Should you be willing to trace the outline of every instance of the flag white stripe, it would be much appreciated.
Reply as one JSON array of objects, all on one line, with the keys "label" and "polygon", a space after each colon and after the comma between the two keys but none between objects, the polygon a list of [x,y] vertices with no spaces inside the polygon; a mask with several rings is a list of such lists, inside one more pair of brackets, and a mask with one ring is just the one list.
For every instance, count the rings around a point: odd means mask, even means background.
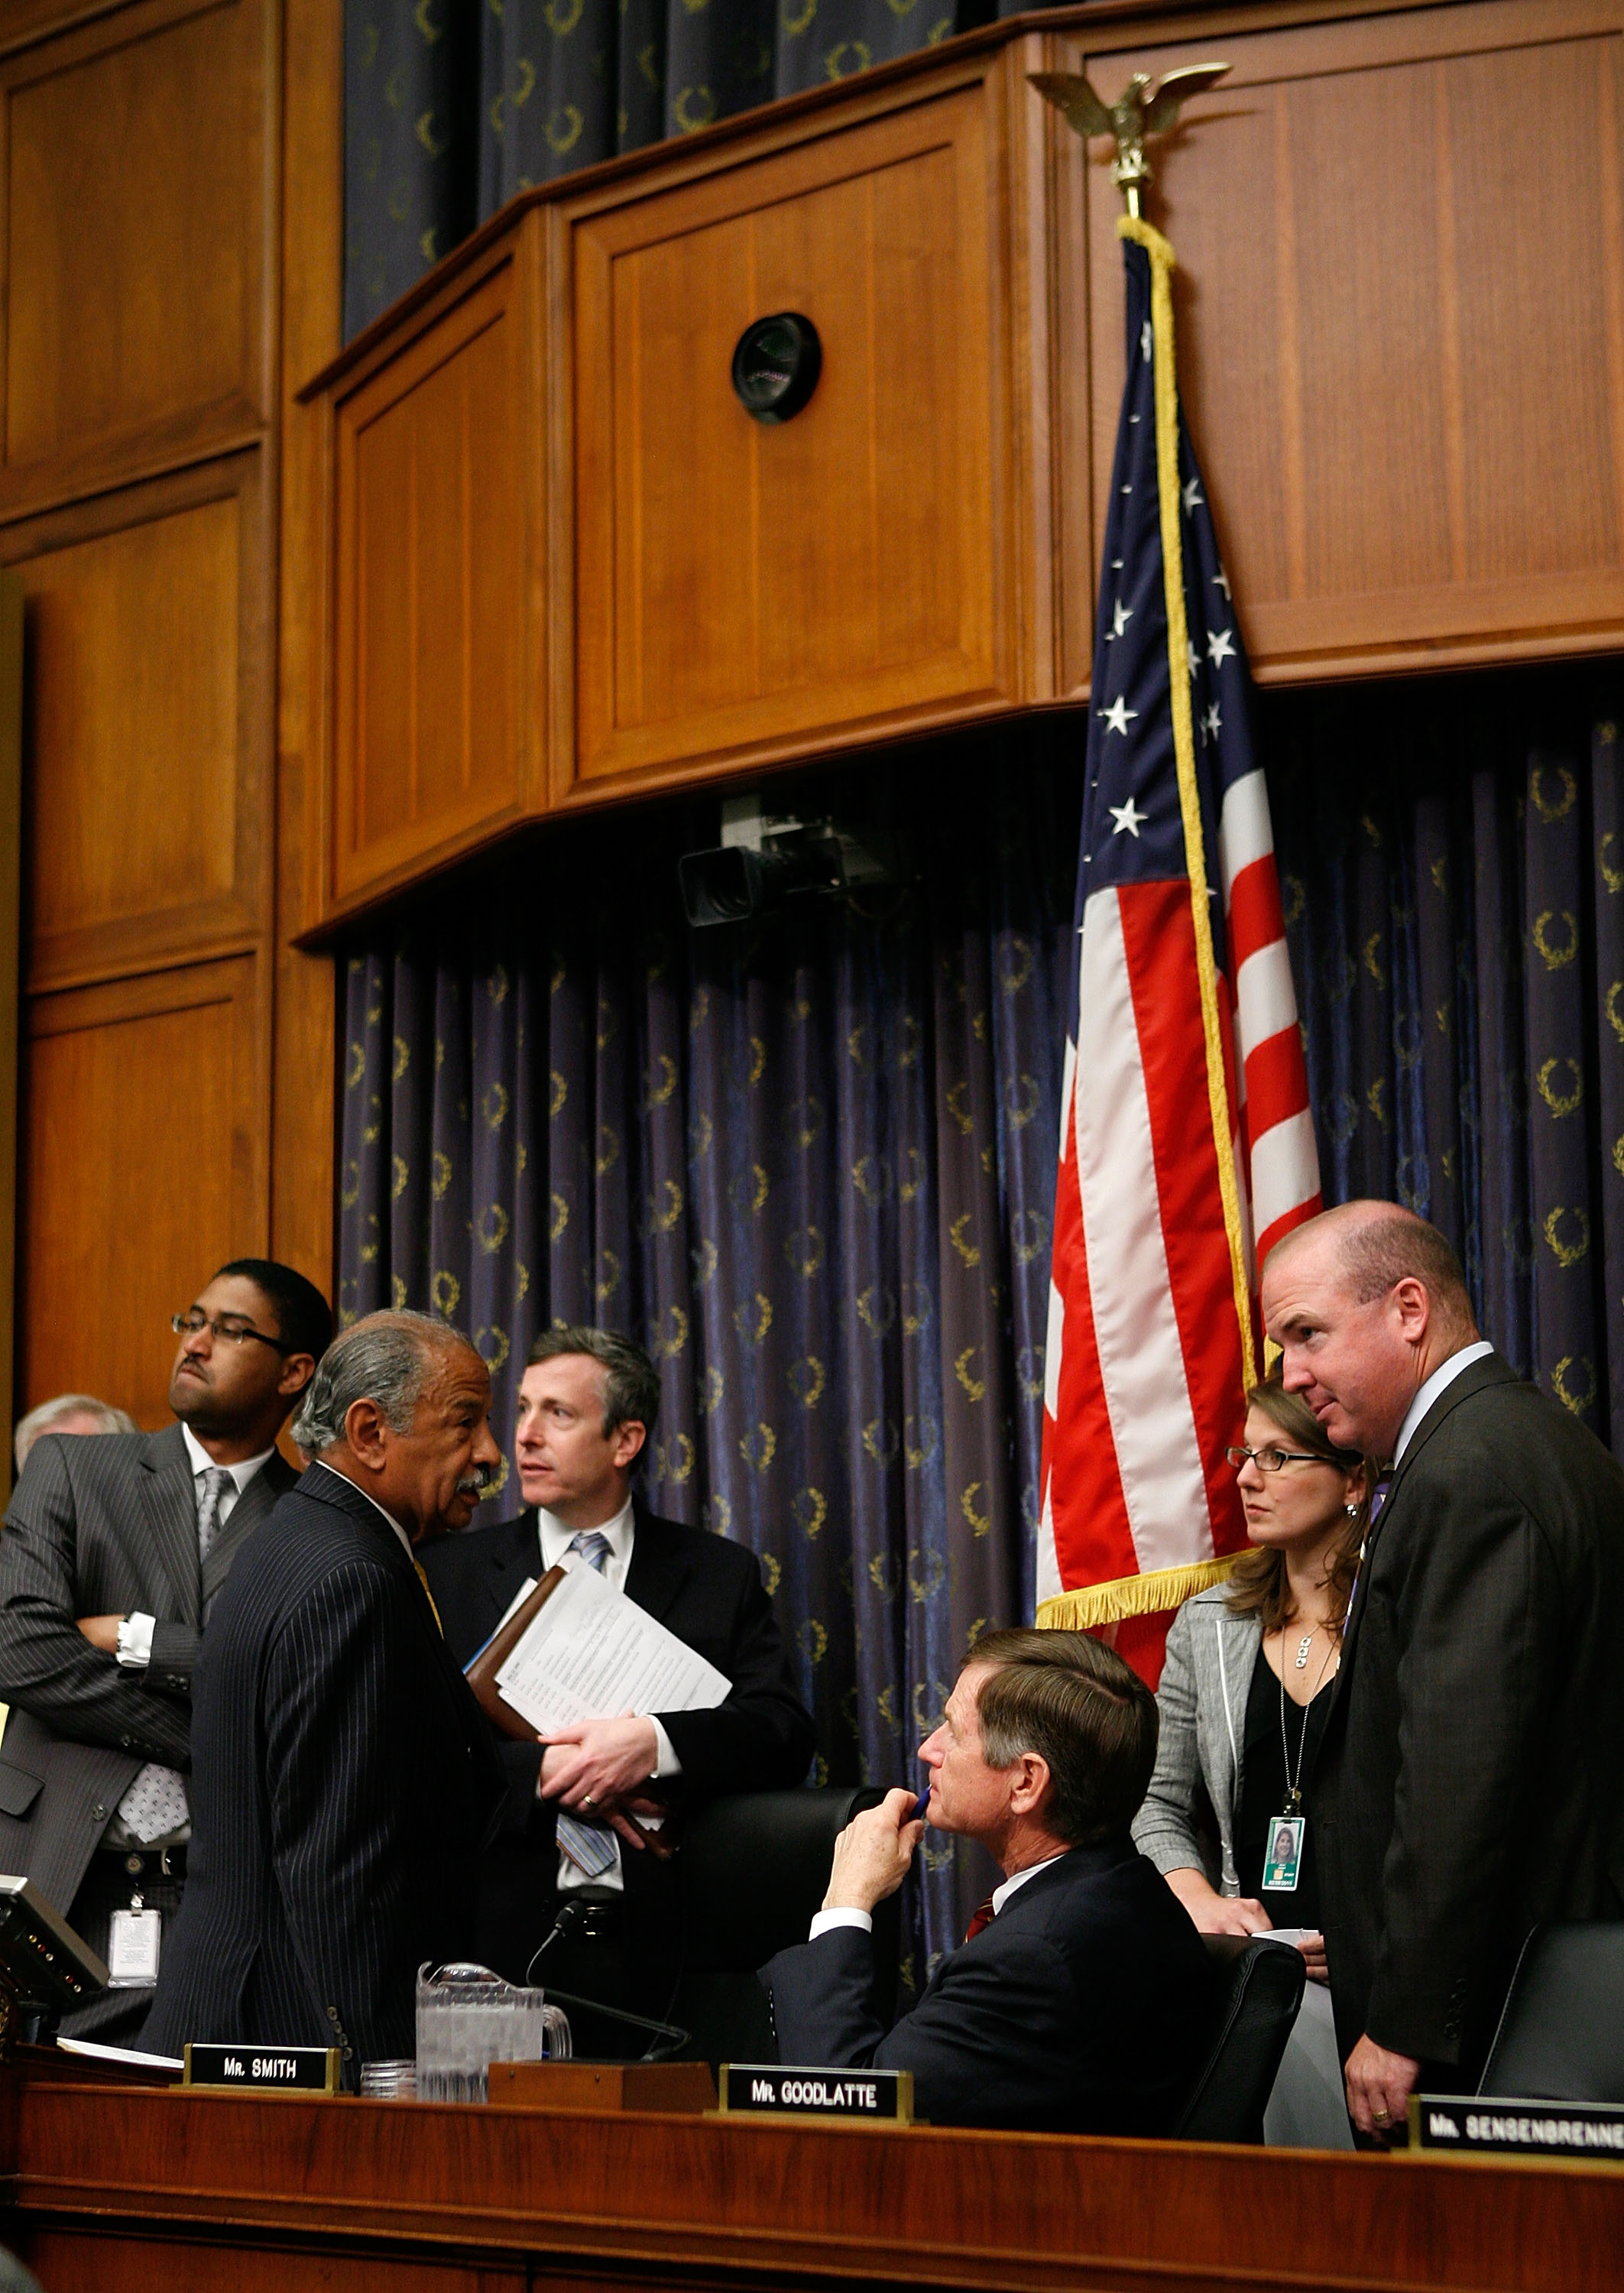
[{"label": "flag white stripe", "polygon": [[1264,774],[1257,767],[1235,782],[1225,795],[1221,810],[1218,839],[1220,871],[1226,916],[1229,909],[1232,885],[1244,868],[1273,853],[1272,824]]},{"label": "flag white stripe", "polygon": [[1089,1077],[1074,1106],[1079,1182],[1096,1349],[1130,1528],[1141,1575],[1186,1565],[1212,1552],[1208,1502],[1174,1302],[1154,1171],[1152,1134],[1117,891],[1094,893],[1085,910],[1079,1010],[1087,1016],[1087,1042],[1079,1047],[1079,1065]]},{"label": "flag white stripe", "polygon": [[1236,982],[1238,1054],[1242,1061],[1269,1039],[1297,1025],[1297,1008],[1288,945],[1282,937],[1256,951],[1240,967]]},{"label": "flag white stripe", "polygon": [[1051,1419],[1058,1419],[1058,1393],[1062,1357],[1064,1321],[1064,1299],[1059,1287],[1051,1277],[1046,1340],[1044,1407]]},{"label": "flag white stripe", "polygon": [[1254,1231],[1262,1235],[1280,1216],[1315,1197],[1320,1188],[1316,1144],[1311,1113],[1305,1109],[1273,1126],[1251,1146]]}]

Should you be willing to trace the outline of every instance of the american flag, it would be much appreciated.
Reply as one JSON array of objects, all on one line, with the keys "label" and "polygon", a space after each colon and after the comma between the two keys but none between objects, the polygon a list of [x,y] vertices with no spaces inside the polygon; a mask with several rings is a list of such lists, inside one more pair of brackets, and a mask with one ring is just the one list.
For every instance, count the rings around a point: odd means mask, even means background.
[{"label": "american flag", "polygon": [[[1244,1385],[1256,1374],[1255,1267],[1274,1239],[1321,1207],[1318,1163],[1278,886],[1266,787],[1251,743],[1248,670],[1199,467],[1176,402],[1168,244],[1145,223],[1124,219],[1128,369],[1111,481],[1094,657],[1047,1341],[1037,1594],[1038,1623],[1088,1627],[1163,1613],[1223,1574],[1245,1530],[1225,1446],[1240,1437]],[[1128,1637],[1124,1652],[1159,1666],[1160,1633],[1151,1652]]]}]

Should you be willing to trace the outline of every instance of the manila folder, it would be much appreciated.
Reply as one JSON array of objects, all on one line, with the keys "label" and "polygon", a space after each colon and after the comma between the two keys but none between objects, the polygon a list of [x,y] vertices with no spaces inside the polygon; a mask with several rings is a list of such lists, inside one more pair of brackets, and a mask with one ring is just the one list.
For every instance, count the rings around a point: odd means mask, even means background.
[{"label": "manila folder", "polygon": [[554,1565],[506,1615],[495,1633],[465,1668],[465,1678],[482,1710],[497,1730],[518,1741],[537,1741],[538,1730],[501,1695],[497,1683],[498,1673],[568,1572]]}]

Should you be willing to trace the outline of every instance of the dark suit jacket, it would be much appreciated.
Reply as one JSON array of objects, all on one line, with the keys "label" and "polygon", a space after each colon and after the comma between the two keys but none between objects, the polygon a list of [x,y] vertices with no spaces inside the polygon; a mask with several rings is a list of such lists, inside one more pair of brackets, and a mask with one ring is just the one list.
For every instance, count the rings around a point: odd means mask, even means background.
[{"label": "dark suit jacket", "polygon": [[916,2112],[934,2124],[1148,2136],[1168,2134],[1209,2041],[1219,1983],[1216,1968],[1188,1916],[1159,1874],[1125,1836],[1073,1851],[1021,1886],[988,1928],[940,1961],[917,2006],[885,2035],[871,2007],[872,1940],[860,1929],[843,1926],[777,1956],[764,1971],[783,2062],[842,2068],[877,2067],[913,2072]]},{"label": "dark suit jacket", "polygon": [[178,2054],[187,2039],[341,2046],[351,2084],[363,2061],[404,2057],[415,2052],[415,1978],[419,1964],[469,1957],[473,1945],[477,1855],[503,1787],[483,1720],[438,1629],[410,1557],[371,1502],[346,1480],[312,1465],[238,1561],[212,1616],[195,1677],[193,1734],[193,1831],[186,1896],[166,1951],[143,2046]]},{"label": "dark suit jacket", "polygon": [[[813,1725],[793,1684],[782,1640],[753,1552],[720,1536],[654,1516],[638,1502],[626,1594],[729,1677],[731,1692],[716,1710],[659,1714],[683,1770],[679,1784],[661,1786],[662,1795],[691,1803],[727,1792],[792,1787],[804,1779],[813,1748]],[[547,1929],[557,1868],[556,1804],[536,1798],[542,1747],[502,1738],[499,1745],[510,1787],[501,1834],[486,1862],[481,1939],[489,1964],[517,1978]],[[529,1509],[514,1519],[435,1542],[423,1550],[423,1563],[454,1655],[465,1665],[488,1640],[525,1579],[541,1573],[536,1511]],[[678,1913],[676,1866],[629,1848],[622,1854],[632,1957],[652,1961],[668,1956]]]},{"label": "dark suit jacket", "polygon": [[1519,1946],[1536,1922],[1620,1916],[1624,1905],[1624,1673],[1617,1641],[1624,1604],[1624,1471],[1573,1416],[1524,1383],[1496,1356],[1462,1372],[1426,1413],[1405,1452],[1366,1552],[1309,1811],[1319,1826],[1323,1921],[1339,2038],[1345,2055],[1363,2031],[1390,2049],[1475,2077],[1484,2058]]},{"label": "dark suit jacket", "polygon": [[[205,1611],[193,1476],[179,1425],[155,1435],[44,1436],[35,1446],[13,1493],[0,1540],[0,1697],[12,1707],[0,1746],[0,1868],[25,1874],[66,1914],[117,1804],[142,1765],[152,1760],[183,1770],[190,1766],[190,1689]],[[279,1454],[271,1455],[237,1503],[209,1560],[214,1585],[297,1477]],[[151,1662],[142,1672],[94,1649],[76,1628],[78,1616],[140,1612],[156,1618]]]}]

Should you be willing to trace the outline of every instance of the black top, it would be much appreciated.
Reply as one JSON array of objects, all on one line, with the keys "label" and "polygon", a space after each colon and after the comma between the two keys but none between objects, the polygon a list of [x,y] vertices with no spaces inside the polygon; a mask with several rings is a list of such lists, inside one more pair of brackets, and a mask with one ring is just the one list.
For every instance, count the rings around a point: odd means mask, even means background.
[{"label": "black top", "polygon": [[[1305,1709],[1284,1695],[1285,1745],[1281,1733],[1282,1688],[1260,1644],[1253,1670],[1246,1715],[1242,1790],[1235,1820],[1234,1850],[1240,1895],[1261,1901],[1277,1926],[1319,1928],[1320,1915],[1313,1823],[1308,1803],[1313,1772],[1329,1711],[1334,1681],[1328,1680]],[[1297,1812],[1308,1816],[1295,1891],[1266,1889],[1261,1884],[1274,1822],[1288,1808],[1286,1745],[1304,1803]]]}]

